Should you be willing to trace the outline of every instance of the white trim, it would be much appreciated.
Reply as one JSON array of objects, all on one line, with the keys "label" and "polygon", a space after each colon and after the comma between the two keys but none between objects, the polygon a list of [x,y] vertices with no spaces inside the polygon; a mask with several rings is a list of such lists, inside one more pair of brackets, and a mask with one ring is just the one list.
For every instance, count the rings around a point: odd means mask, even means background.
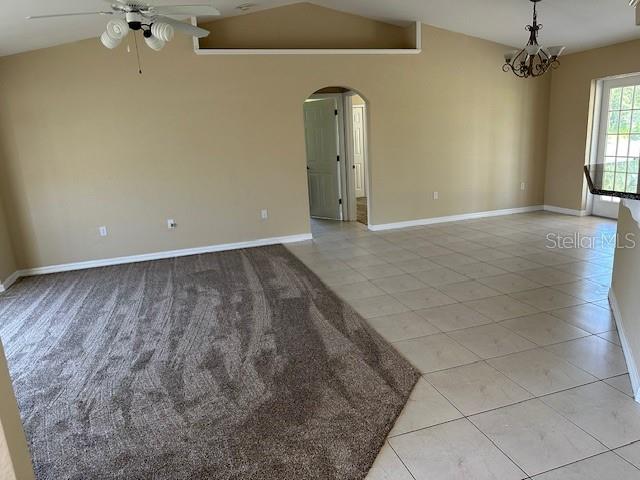
[{"label": "white trim", "polygon": [[267,238],[250,241],[224,244],[160,252],[112,258],[64,264],[20,270],[16,272],[3,284],[5,289],[16,280],[21,277],[47,274],[93,268],[171,258],[217,252],[272,245],[277,244],[293,243],[312,240],[312,233],[287,236]]},{"label": "white trim", "polygon": [[633,352],[625,334],[623,325],[623,321],[619,306],[619,305],[612,287],[609,292],[609,301],[613,314],[622,346],[632,387],[633,395],[636,401],[640,403],[640,377],[638,372],[637,365]]},{"label": "white trim", "polygon": [[[593,80],[591,84],[590,105],[587,130],[587,136],[585,154],[585,165],[590,165],[596,163],[598,146],[598,133],[600,129],[600,121],[601,117],[600,113],[602,104],[602,94],[603,88],[601,80]],[[592,216],[596,198],[591,193],[588,186],[585,175],[583,175],[582,197],[586,200],[586,209]]]},{"label": "white trim", "polygon": [[195,53],[198,55],[388,55],[408,55],[419,54],[423,51],[419,49],[202,49],[198,48]]},{"label": "white trim", "polygon": [[498,210],[462,214],[440,217],[431,218],[377,225],[370,225],[369,228],[372,231],[381,231],[429,225],[450,222],[506,215],[539,211],[545,208],[541,205],[532,206]]},{"label": "white trim", "polygon": [[20,277],[20,273],[21,272],[17,271],[11,274],[3,283],[0,283],[0,293],[4,292]]},{"label": "white trim", "polygon": [[[197,55],[413,55],[422,53],[422,24],[418,20],[415,24],[416,31],[415,40],[416,48],[410,49],[205,49],[200,48],[199,39],[193,37],[194,51]],[[191,16],[191,25],[197,26],[197,19]]]},{"label": "white trim", "polygon": [[418,21],[415,22],[416,34],[416,48],[418,54],[422,51],[422,22]]},{"label": "white trim", "polygon": [[343,93],[343,114],[345,157],[345,173],[346,187],[345,194],[347,205],[345,219],[347,221],[355,221],[357,216],[354,171],[354,153],[353,130],[353,106],[352,97],[356,94],[353,90]]},{"label": "white trim", "polygon": [[[348,209],[348,221],[357,221],[357,198],[355,190],[354,149],[353,118],[352,113],[354,108],[362,108],[363,112],[363,142],[364,150],[363,155],[365,162],[364,174],[365,192],[367,199],[367,218],[371,219],[370,210],[370,190],[371,186],[369,179],[369,151],[368,142],[369,138],[368,131],[368,104],[365,98],[360,95],[357,91],[351,90],[344,94],[345,102],[345,138],[347,157],[346,172],[348,181],[347,185]],[[352,98],[357,95],[366,102],[362,105],[353,105]]]},{"label": "white trim", "polygon": [[564,208],[551,205],[544,205],[544,210],[556,213],[568,215],[581,217],[588,216],[589,214],[588,210],[577,210]]}]

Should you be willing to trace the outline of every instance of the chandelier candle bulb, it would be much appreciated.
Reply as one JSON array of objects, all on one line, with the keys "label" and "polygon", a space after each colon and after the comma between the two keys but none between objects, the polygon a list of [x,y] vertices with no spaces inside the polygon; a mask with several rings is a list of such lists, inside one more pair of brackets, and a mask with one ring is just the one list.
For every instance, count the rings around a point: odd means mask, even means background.
[{"label": "chandelier candle bulb", "polygon": [[564,52],[565,48],[564,46],[551,46],[553,47],[548,47],[547,51],[550,57],[552,58],[556,58],[558,57]]}]

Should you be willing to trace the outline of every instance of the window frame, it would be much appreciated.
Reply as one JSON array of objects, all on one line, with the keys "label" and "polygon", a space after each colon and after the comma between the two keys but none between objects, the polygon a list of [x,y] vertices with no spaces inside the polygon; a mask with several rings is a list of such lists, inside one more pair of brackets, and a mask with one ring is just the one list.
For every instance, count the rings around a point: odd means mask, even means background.
[{"label": "window frame", "polygon": [[[637,156],[630,156],[631,137],[636,134],[640,139],[640,132],[633,132],[633,121],[636,111],[640,118],[640,106],[635,109],[636,98],[640,93],[640,74],[631,74],[623,76],[604,79],[598,81],[598,95],[594,126],[596,143],[594,147],[594,153],[590,163],[600,163],[605,164],[607,158],[614,158],[614,184],[610,190],[620,191],[627,191],[629,183],[628,162],[630,158],[640,158],[640,151]],[[616,143],[616,156],[607,156],[607,144],[609,133],[609,116],[612,111],[624,112],[630,110],[629,143],[625,156],[618,156],[619,143]],[[631,101],[631,109],[610,110],[610,100],[612,90],[627,87],[635,87],[634,96]],[[624,174],[624,188],[620,190],[616,187],[617,174]],[[617,203],[621,200],[617,197],[599,197],[600,201]],[[618,172],[619,159],[625,158],[626,165],[625,172]],[[616,134],[618,142],[620,136],[625,134],[620,134],[620,119],[618,119],[618,130]]]}]

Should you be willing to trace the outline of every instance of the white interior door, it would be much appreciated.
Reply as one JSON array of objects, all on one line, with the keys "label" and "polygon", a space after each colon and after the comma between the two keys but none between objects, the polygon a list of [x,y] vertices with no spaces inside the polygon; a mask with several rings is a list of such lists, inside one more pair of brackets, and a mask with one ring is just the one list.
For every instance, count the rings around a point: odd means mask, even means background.
[{"label": "white interior door", "polygon": [[363,197],[367,197],[365,175],[366,164],[365,151],[365,105],[353,105],[353,143],[354,165],[354,183],[355,193],[357,198]]},{"label": "white interior door", "polygon": [[337,106],[335,99],[318,99],[305,102],[304,108],[308,182],[310,202],[311,217],[341,220],[339,157]]}]

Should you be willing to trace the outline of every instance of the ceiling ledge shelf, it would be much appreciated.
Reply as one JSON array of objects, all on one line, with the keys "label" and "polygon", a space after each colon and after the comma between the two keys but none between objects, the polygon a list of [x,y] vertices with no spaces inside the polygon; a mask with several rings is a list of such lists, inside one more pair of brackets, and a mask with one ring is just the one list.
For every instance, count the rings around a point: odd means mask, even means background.
[{"label": "ceiling ledge shelf", "polygon": [[[285,48],[201,48],[200,43],[200,39],[194,37],[193,40],[194,51],[196,55],[414,55],[422,53],[422,29],[421,22],[414,22],[415,34],[415,48]],[[198,26],[196,17],[192,17],[191,22],[194,26]]]}]

